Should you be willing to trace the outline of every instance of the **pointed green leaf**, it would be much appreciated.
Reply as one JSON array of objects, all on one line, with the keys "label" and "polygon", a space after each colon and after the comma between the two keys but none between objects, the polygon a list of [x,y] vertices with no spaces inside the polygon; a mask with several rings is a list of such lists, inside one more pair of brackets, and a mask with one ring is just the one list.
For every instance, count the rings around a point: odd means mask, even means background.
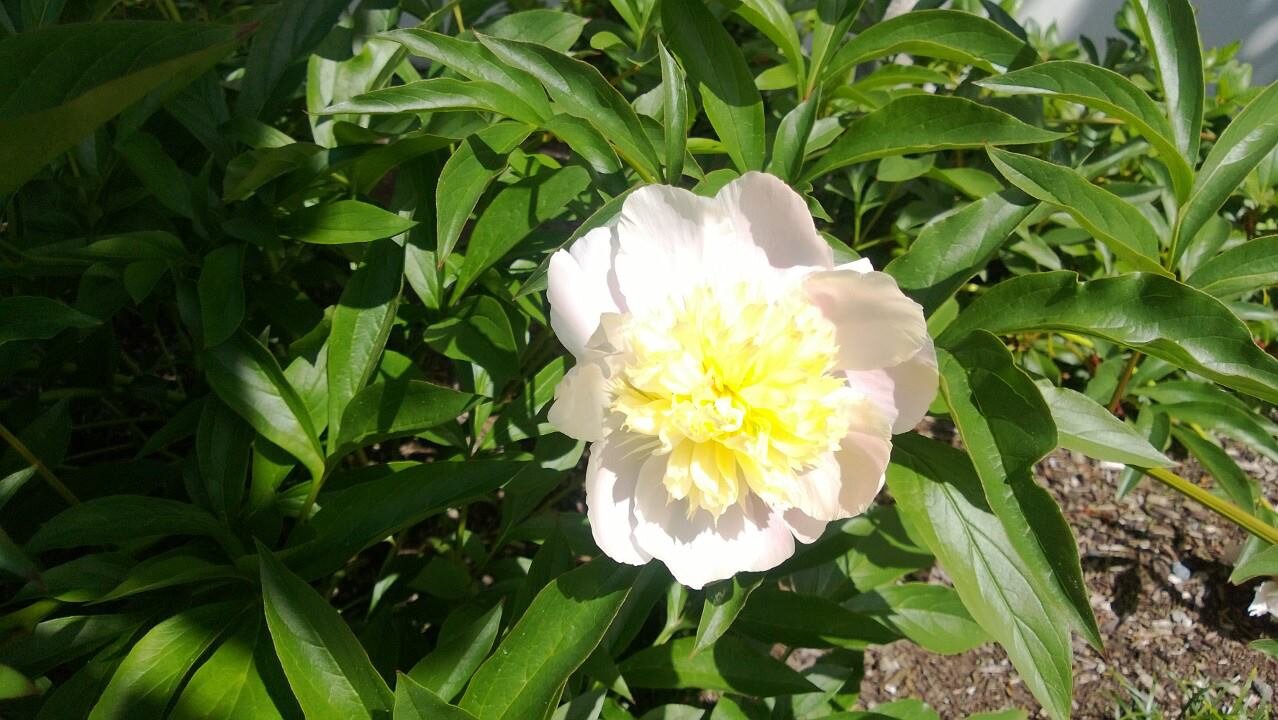
[{"label": "pointed green leaf", "polygon": [[683,69],[662,43],[658,42],[658,50],[662,77],[663,121],[665,148],[665,179],[668,184],[677,185],[682,176],[688,140],[689,108],[686,75]]},{"label": "pointed green leaf", "polygon": [[1169,467],[1175,464],[1152,446],[1146,438],[1087,396],[1072,390],[1040,383],[1039,388],[1056,424],[1060,446],[1083,454],[1094,459],[1143,467]]},{"label": "pointed green leaf", "polygon": [[436,426],[456,419],[472,407],[477,398],[473,395],[422,381],[408,380],[374,384],[363,389],[347,404],[341,423],[341,432],[330,458],[338,459],[357,449],[393,438],[415,435]]},{"label": "pointed green leaf", "polygon": [[1137,0],[1134,5],[1141,23],[1146,47],[1154,64],[1163,93],[1175,141],[1183,156],[1192,164],[1196,163],[1204,109],[1205,91],[1202,51],[1193,8],[1188,0]]},{"label": "pointed green leaf", "polygon": [[85,501],[64,510],[40,526],[25,546],[28,552],[42,552],[46,550],[90,545],[119,544],[140,538],[171,535],[218,537],[222,529],[214,516],[194,505],[173,500],[135,495],[111,495]]},{"label": "pointed green leaf", "polygon": [[475,716],[456,706],[450,704],[428,689],[417,683],[409,676],[399,673],[396,681],[394,707],[394,720],[475,720]]},{"label": "pointed green leaf", "polygon": [[416,225],[415,221],[410,220],[376,206],[355,200],[340,200],[332,203],[322,203],[298,210],[281,221],[280,230],[286,235],[308,243],[328,244],[364,243],[401,234]]},{"label": "pointed green leaf", "polygon": [[867,593],[858,594],[845,603],[846,608],[879,619],[928,651],[943,654],[956,654],[968,651],[989,641],[990,637],[972,618],[954,589],[941,585],[912,582],[882,587]]},{"label": "pointed green leaf", "polygon": [[477,606],[462,607],[449,615],[441,628],[435,648],[413,666],[408,674],[412,679],[444,700],[451,700],[458,695],[493,648],[502,622],[502,606],[498,604],[486,610]]},{"label": "pointed green leaf", "polygon": [[13,296],[0,299],[0,345],[13,341],[50,339],[66,329],[86,329],[100,325],[101,321],[72,308],[55,299],[41,296]]},{"label": "pointed green leaf", "polygon": [[485,189],[506,168],[508,155],[528,137],[533,128],[525,124],[513,122],[501,122],[484,129],[464,139],[445,164],[439,176],[436,191],[437,221],[436,230],[436,261],[441,268],[455,247],[464,227]]},{"label": "pointed green leaf", "polygon": [[538,113],[522,101],[517,95],[494,83],[483,81],[462,81],[451,78],[434,78],[371,91],[323,109],[322,114],[375,114],[418,113],[461,110],[468,110],[497,113],[526,123],[537,124],[542,119]]},{"label": "pointed green leaf", "polygon": [[1224,298],[1247,294],[1257,290],[1278,286],[1278,235],[1270,235],[1251,240],[1231,248],[1207,260],[1188,277],[1186,283],[1216,297]]},{"label": "pointed green leaf", "polygon": [[733,622],[744,606],[749,596],[762,581],[765,576],[755,573],[741,573],[728,580],[721,581],[711,584],[706,590],[706,595],[696,634],[693,653],[698,653],[710,647],[727,632]]},{"label": "pointed green leaf", "polygon": [[175,720],[202,720],[206,718],[219,718],[227,720],[267,720],[299,717],[297,706],[288,694],[286,682],[274,653],[264,619],[259,613],[255,612],[242,620],[237,630],[216,648],[212,655],[199,667],[190,679],[169,716]]},{"label": "pointed green leaf", "polygon": [[622,662],[619,666],[630,687],[653,688],[681,688],[730,692],[759,696],[789,695],[817,691],[816,687],[788,666],[741,640],[727,635],[705,652],[694,654],[695,638],[685,637],[639,651]]}]

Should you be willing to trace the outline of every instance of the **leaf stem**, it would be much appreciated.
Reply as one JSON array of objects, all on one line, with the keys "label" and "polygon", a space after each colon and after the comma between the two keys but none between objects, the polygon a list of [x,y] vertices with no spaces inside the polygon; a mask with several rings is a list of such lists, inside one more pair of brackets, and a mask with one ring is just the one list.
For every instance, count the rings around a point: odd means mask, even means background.
[{"label": "leaf stem", "polygon": [[1113,393],[1107,407],[1111,414],[1117,414],[1119,408],[1126,394],[1126,390],[1137,364],[1142,356],[1142,352],[1134,351],[1128,359],[1126,364]]},{"label": "leaf stem", "polygon": [[1233,503],[1210,493],[1205,489],[1163,468],[1142,469],[1144,473],[1183,495],[1199,502],[1218,514],[1259,538],[1271,544],[1278,545],[1278,529],[1272,526]]},{"label": "leaf stem", "polygon": [[77,505],[81,502],[72,491],[63,483],[56,476],[38,457],[27,448],[25,444],[2,424],[0,424],[0,437],[37,471],[54,490],[70,505]]}]

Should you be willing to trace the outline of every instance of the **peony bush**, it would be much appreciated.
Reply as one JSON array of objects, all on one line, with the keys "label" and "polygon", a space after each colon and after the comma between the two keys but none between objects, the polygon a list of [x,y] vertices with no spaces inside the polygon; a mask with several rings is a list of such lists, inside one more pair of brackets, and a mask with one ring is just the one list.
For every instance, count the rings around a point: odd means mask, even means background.
[{"label": "peony bush", "polygon": [[[1072,530],[1034,466],[1059,447],[1116,467],[1116,495],[1156,482],[1246,530],[1231,579],[1260,615],[1273,610],[1278,514],[1226,444],[1277,462],[1278,85],[1256,86],[1231,47],[1204,51],[1189,0],[1129,0],[1104,48],[1016,22],[1017,3],[860,0],[292,0],[232,3],[0,0],[0,714],[7,718],[810,719],[938,716],[916,699],[867,708],[858,702],[865,649],[903,640],[946,655],[997,642],[1039,704],[998,716],[1071,715],[1073,638],[1102,647]],[[1185,479],[1184,462],[1206,470],[1202,483]],[[1278,643],[1256,637],[1257,663]]]}]

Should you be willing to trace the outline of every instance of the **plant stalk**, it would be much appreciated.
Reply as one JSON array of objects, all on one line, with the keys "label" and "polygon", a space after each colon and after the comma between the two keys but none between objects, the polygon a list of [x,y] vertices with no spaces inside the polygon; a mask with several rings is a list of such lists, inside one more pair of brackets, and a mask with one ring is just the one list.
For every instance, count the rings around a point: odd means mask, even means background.
[{"label": "plant stalk", "polygon": [[81,502],[70,489],[58,479],[54,473],[36,456],[25,445],[22,441],[7,429],[4,425],[0,423],[0,437],[40,474],[43,479],[70,505],[77,505]]},{"label": "plant stalk", "polygon": [[1231,502],[1212,494],[1203,488],[1163,468],[1143,469],[1144,473],[1185,496],[1195,500],[1259,538],[1271,544],[1278,545],[1278,529]]}]

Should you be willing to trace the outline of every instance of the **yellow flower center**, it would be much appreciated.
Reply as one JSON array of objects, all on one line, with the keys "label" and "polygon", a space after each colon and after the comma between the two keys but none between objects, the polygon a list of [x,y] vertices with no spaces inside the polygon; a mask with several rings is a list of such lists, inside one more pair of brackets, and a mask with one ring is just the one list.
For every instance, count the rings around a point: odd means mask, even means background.
[{"label": "yellow flower center", "polygon": [[612,410],[624,414],[626,430],[656,438],[668,461],[663,483],[672,499],[687,499],[689,516],[703,508],[716,517],[752,492],[774,505],[792,506],[797,476],[837,447],[848,430],[852,393],[842,377],[833,375],[837,350],[834,326],[798,291],[769,298],[758,286],[743,283],[714,289],[704,287],[628,318],[622,330],[627,361],[614,377]]}]

